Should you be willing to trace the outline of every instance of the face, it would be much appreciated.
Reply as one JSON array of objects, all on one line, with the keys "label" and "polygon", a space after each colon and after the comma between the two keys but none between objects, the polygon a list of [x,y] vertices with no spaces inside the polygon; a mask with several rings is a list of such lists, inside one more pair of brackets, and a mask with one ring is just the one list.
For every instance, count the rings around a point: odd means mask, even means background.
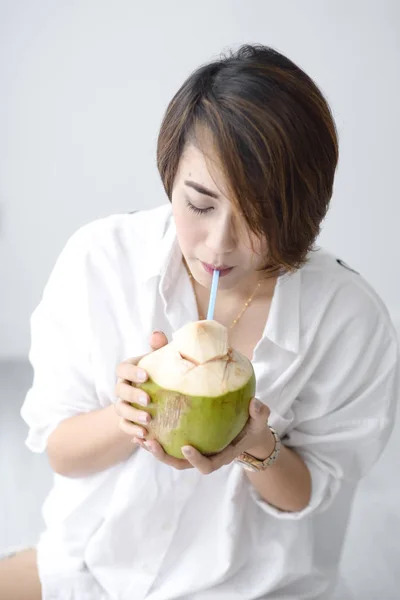
[{"label": "face", "polygon": [[229,289],[246,282],[250,282],[259,277],[257,270],[261,268],[265,261],[266,245],[250,231],[244,219],[227,196],[227,187],[222,173],[208,152],[207,157],[193,144],[187,146],[181,158],[172,194],[172,206],[176,227],[178,240],[184,257],[194,278],[205,287],[210,287],[214,268],[218,268],[220,272],[219,287]]}]

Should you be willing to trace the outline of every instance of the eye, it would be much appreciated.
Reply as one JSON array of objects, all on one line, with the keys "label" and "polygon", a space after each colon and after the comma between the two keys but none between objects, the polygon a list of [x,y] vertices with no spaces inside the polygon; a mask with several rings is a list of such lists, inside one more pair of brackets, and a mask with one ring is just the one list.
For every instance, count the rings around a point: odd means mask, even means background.
[{"label": "eye", "polygon": [[215,209],[213,208],[215,207],[210,207],[204,208],[202,209],[195,206],[188,200],[186,200],[187,207],[193,212],[196,214],[201,215],[205,215]]}]

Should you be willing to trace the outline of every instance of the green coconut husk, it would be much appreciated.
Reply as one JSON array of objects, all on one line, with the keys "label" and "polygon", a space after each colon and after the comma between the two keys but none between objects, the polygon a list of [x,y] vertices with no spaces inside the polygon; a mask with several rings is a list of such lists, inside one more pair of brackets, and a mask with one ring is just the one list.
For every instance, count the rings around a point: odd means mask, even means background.
[{"label": "green coconut husk", "polygon": [[181,449],[185,445],[191,445],[207,456],[222,451],[242,430],[248,419],[250,402],[255,393],[255,374],[251,363],[245,356],[228,347],[228,333],[225,327],[214,321],[198,321],[186,325],[175,333],[171,342],[162,348],[145,356],[139,363],[140,367],[147,371],[149,380],[139,386],[148,393],[152,403],[146,408],[134,404],[135,408],[149,412],[152,417],[150,424],[146,426],[149,432],[148,439],[156,439],[169,455],[179,458],[183,457]]}]

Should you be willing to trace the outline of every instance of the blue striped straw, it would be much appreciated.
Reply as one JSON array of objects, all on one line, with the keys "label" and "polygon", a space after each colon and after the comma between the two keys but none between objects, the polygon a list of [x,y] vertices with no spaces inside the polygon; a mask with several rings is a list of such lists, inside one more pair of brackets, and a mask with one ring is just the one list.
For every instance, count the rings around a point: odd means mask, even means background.
[{"label": "blue striped straw", "polygon": [[213,320],[214,316],[215,305],[216,301],[218,284],[219,280],[219,274],[220,274],[218,270],[214,270],[213,275],[211,288],[210,295],[208,310],[207,316],[207,320]]}]

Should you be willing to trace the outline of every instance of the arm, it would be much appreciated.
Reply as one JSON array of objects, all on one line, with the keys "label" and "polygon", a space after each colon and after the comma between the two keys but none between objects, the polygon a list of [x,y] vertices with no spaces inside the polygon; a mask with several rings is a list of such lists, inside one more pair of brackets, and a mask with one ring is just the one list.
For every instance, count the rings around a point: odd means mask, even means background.
[{"label": "arm", "polygon": [[[300,512],[304,510],[324,510],[334,498],[343,481],[356,483],[369,470],[384,448],[393,426],[398,394],[399,362],[397,344],[388,327],[382,325],[370,334],[370,338],[363,343],[355,333],[346,331],[353,341],[354,348],[338,340],[336,357],[331,350],[328,359],[320,362],[319,368],[303,390],[298,400],[292,407],[294,418],[293,425],[286,433],[277,462],[261,473],[246,472],[248,478],[263,500],[268,504],[282,511],[285,519],[285,512]],[[258,458],[265,459],[273,450],[273,442],[265,442],[251,446],[247,451]],[[306,418],[298,416],[307,401],[310,406],[318,406],[322,414],[316,418],[311,414]],[[337,365],[337,385],[333,387],[328,373],[336,372],[332,365]],[[321,395],[321,380],[330,383],[325,395]],[[359,347],[366,348],[365,352],[359,353]]]},{"label": "arm", "polygon": [[[282,445],[279,456],[275,464],[260,472],[253,472],[245,471],[248,478],[263,500],[279,510],[286,512],[299,512],[308,505],[311,495],[311,475],[302,458],[294,451]],[[222,466],[229,464],[243,451],[263,460],[272,454],[275,444],[274,437],[266,425],[270,412],[268,407],[254,398],[250,404],[249,413],[250,417],[246,426],[233,443],[220,453],[212,457],[206,457],[190,446],[185,446],[182,451],[189,463],[205,474],[211,473]],[[160,448],[151,442],[157,457],[164,462],[171,462],[170,458],[162,454]]]},{"label": "arm", "polygon": [[[309,470],[300,456],[295,452],[282,444],[280,453],[276,462],[264,471],[256,472],[245,471],[248,478],[264,501],[282,511],[294,512],[303,510],[309,503],[311,495],[311,478]],[[274,441],[271,433],[267,430],[265,443],[247,451],[257,458],[264,459],[270,455],[274,446]]]},{"label": "arm", "polygon": [[136,448],[129,437],[122,431],[119,425],[120,420],[113,405],[106,408],[74,416],[63,421],[58,426],[49,436],[47,447],[47,452],[51,468],[58,474],[69,477],[79,477],[95,473],[106,469],[129,458]]},{"label": "arm", "polygon": [[[71,477],[78,477],[101,471],[128,458],[136,450],[132,440],[135,431],[127,422],[138,416],[128,402],[135,388],[128,386],[128,399],[118,389],[116,395],[124,401],[108,406],[100,400],[96,387],[96,373],[94,363],[93,309],[98,292],[97,277],[93,254],[102,249],[98,244],[96,226],[90,225],[79,230],[67,243],[56,263],[44,291],[43,296],[31,319],[31,339],[30,359],[34,372],[34,378],[21,410],[21,415],[29,427],[26,444],[34,453],[47,451],[51,467],[59,474]],[[110,364],[108,368],[113,369],[114,364]]]},{"label": "arm", "polygon": [[[150,402],[148,395],[132,386],[131,383],[138,383],[147,378],[147,374],[135,366],[141,357],[126,360],[117,367],[118,382],[116,386],[116,394],[120,401],[105,408],[74,416],[61,422],[49,437],[47,447],[50,465],[56,473],[70,477],[78,477],[96,473],[128,459],[137,448],[137,444],[133,443],[132,437],[145,430],[134,422],[142,422],[150,416],[145,412],[132,408],[131,403],[145,404]],[[165,336],[157,332],[150,337],[150,347],[152,351],[156,350],[167,343]],[[129,381],[125,378],[128,373],[130,377]]]}]

